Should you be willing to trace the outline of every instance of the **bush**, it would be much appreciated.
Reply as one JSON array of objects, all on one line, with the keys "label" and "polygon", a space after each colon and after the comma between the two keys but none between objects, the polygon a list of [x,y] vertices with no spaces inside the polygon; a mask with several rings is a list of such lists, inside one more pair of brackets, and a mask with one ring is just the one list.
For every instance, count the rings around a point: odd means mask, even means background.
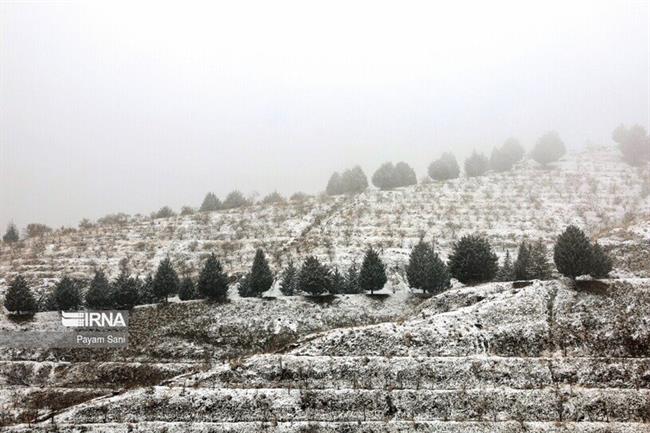
[{"label": "bush", "polygon": [[96,271],[85,296],[85,303],[87,308],[99,310],[112,308],[113,304],[113,299],[109,282],[104,273],[101,271]]},{"label": "bush", "polygon": [[7,228],[6,232],[3,236],[3,242],[8,243],[13,243],[18,241],[19,239],[19,235],[18,230],[15,225],[16,224],[10,223]]},{"label": "bush", "polygon": [[184,301],[189,300],[197,299],[197,295],[194,283],[190,277],[186,275],[182,280],[180,284],[179,293],[179,299]]},{"label": "bush", "polygon": [[145,300],[139,288],[139,282],[136,278],[128,276],[129,275],[124,268],[119,276],[112,282],[112,296],[114,308],[129,310],[131,309],[140,302],[144,300],[148,303],[155,302],[155,298],[153,292],[153,281],[150,276],[143,286],[146,285],[150,293],[149,295],[150,299]]},{"label": "bush", "polygon": [[331,291],[331,283],[330,272],[327,266],[323,265],[313,256],[309,256],[302,265],[298,279],[298,289],[311,295],[319,295]]},{"label": "bush", "polygon": [[200,273],[197,288],[198,293],[203,297],[213,300],[220,301],[225,301],[227,297],[228,287],[228,280],[227,275],[223,272],[221,264],[216,258],[214,254],[211,254],[206,261]]},{"label": "bush", "polygon": [[163,300],[167,301],[168,296],[178,293],[179,280],[175,270],[168,256],[160,262],[153,280],[153,292],[157,300]]},{"label": "bush", "polygon": [[563,142],[556,131],[551,131],[540,137],[537,142],[531,153],[531,156],[534,160],[543,165],[559,160],[567,151]]},{"label": "bush", "polygon": [[489,163],[487,157],[474,151],[471,156],[466,159],[464,165],[466,177],[474,177],[481,176],[486,173],[489,167]]},{"label": "bush", "polygon": [[199,209],[200,212],[209,212],[216,211],[220,209],[222,205],[220,201],[214,193],[208,192],[205,197]]},{"label": "bush", "polygon": [[181,209],[180,215],[183,216],[191,215],[195,213],[195,209],[189,206],[183,206]]},{"label": "bush", "polygon": [[109,214],[105,216],[98,219],[97,222],[100,225],[124,225],[128,223],[129,218],[127,214],[123,213],[118,213],[116,214]]},{"label": "bush", "polygon": [[435,252],[433,246],[420,240],[411,252],[408,265],[406,269],[407,277],[410,287],[430,293],[438,293],[450,287],[450,278],[447,267]]},{"label": "bush", "polygon": [[286,296],[293,296],[296,294],[298,279],[298,271],[291,260],[283,272],[281,277],[280,284],[279,288],[282,294]]},{"label": "bush", "polygon": [[261,249],[258,249],[255,255],[251,270],[247,277],[248,285],[249,285],[248,296],[260,296],[265,292],[270,289],[274,278],[264,253]]},{"label": "bush", "polygon": [[78,309],[82,305],[81,290],[83,282],[79,280],[64,276],[56,285],[53,292],[51,306],[57,310],[65,311]]},{"label": "bush", "polygon": [[290,200],[290,201],[295,202],[302,203],[308,200],[310,196],[308,194],[299,191],[291,195]]},{"label": "bush", "polygon": [[52,232],[52,229],[44,224],[36,223],[29,223],[26,228],[26,233],[28,238],[32,238],[39,237],[48,233]]},{"label": "bush", "polygon": [[222,207],[224,209],[231,209],[248,206],[252,204],[250,200],[245,198],[241,192],[237,190],[230,192],[224,201]]},{"label": "bush", "polygon": [[84,230],[90,229],[94,227],[94,225],[89,219],[85,218],[83,218],[79,223],[78,225],[79,229]]},{"label": "bush", "polygon": [[37,307],[35,299],[26,281],[22,276],[17,275],[9,286],[5,295],[4,306],[8,311],[17,313],[18,314],[30,314],[36,311]]},{"label": "bush", "polygon": [[362,264],[358,279],[359,285],[360,288],[365,291],[370,291],[372,295],[377,290],[381,290],[387,282],[384,263],[381,260],[377,252],[373,248],[369,248],[366,252]]},{"label": "bush", "polygon": [[454,243],[452,252],[449,259],[449,269],[452,276],[465,284],[475,284],[490,281],[495,277],[498,267],[498,259],[491,246],[488,240],[482,236],[477,234],[463,236],[458,242]]},{"label": "bush", "polygon": [[579,276],[589,274],[591,270],[592,256],[592,250],[591,245],[587,237],[582,230],[570,224],[558,238],[554,247],[554,261],[558,271],[565,276],[574,279]]},{"label": "bush", "polygon": [[650,138],[644,128],[639,125],[635,125],[630,128],[620,124],[613,132],[612,135],[613,140],[618,144],[624,159],[628,164],[638,166],[650,161]]},{"label": "bush", "polygon": [[338,195],[346,193],[359,193],[364,191],[367,189],[368,183],[366,176],[361,167],[356,166],[351,169],[346,169],[341,176],[338,172],[333,173],[329,180],[328,184],[326,188],[326,193],[329,195]]},{"label": "bush", "polygon": [[454,155],[450,153],[444,153],[439,159],[431,163],[428,168],[428,174],[433,180],[443,181],[451,179],[458,178],[460,173],[460,168]]}]

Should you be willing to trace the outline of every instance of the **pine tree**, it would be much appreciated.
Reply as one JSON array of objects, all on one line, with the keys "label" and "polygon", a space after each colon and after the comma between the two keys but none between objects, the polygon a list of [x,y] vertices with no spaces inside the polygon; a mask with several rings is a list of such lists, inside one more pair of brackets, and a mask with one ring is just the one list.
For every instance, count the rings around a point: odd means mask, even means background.
[{"label": "pine tree", "polygon": [[256,295],[251,288],[250,279],[250,272],[241,278],[238,285],[237,289],[240,297],[255,297]]},{"label": "pine tree", "polygon": [[481,153],[474,151],[471,156],[466,159],[464,165],[465,169],[465,173],[467,177],[474,177],[483,175],[487,171],[489,167],[489,162],[486,156]]},{"label": "pine tree", "polygon": [[331,283],[330,272],[328,268],[320,263],[314,256],[308,256],[303,265],[299,273],[298,282],[298,289],[311,295],[319,295],[331,291]]},{"label": "pine tree", "polygon": [[613,267],[612,260],[604,251],[600,245],[596,241],[592,245],[592,254],[590,268],[590,275],[594,278],[606,278],[611,271]]},{"label": "pine tree", "polygon": [[565,276],[574,279],[579,276],[589,274],[591,269],[592,253],[591,245],[587,237],[582,230],[570,224],[558,238],[554,248],[554,261],[557,268],[560,273]]},{"label": "pine tree", "polygon": [[169,296],[177,293],[178,291],[179,281],[177,273],[174,269],[170,259],[167,257],[160,262],[153,280],[153,292],[157,299],[167,301]]},{"label": "pine tree", "polygon": [[190,277],[187,276],[182,279],[179,290],[179,299],[184,301],[185,300],[189,300],[196,299],[196,292],[194,283]]},{"label": "pine tree", "polygon": [[81,281],[73,279],[65,275],[55,286],[52,296],[53,306],[58,310],[65,311],[78,309],[82,303],[80,285],[81,287]]},{"label": "pine tree", "polygon": [[219,210],[221,207],[221,203],[214,193],[208,192],[205,197],[200,207],[199,212],[210,212]]},{"label": "pine tree", "polygon": [[344,293],[349,294],[357,294],[362,292],[362,291],[359,285],[359,272],[357,264],[354,261],[349,268],[345,276],[345,289]]},{"label": "pine tree", "polygon": [[407,163],[403,162],[399,162],[394,166],[395,174],[394,174],[396,186],[401,187],[405,186],[414,185],[417,183],[417,178],[415,172]]},{"label": "pine tree", "polygon": [[336,267],[331,274],[331,282],[330,286],[331,288],[330,292],[333,294],[340,294],[345,293],[345,278],[339,271]]},{"label": "pine tree", "polygon": [[439,159],[432,162],[428,168],[428,174],[433,180],[443,181],[451,179],[458,178],[460,173],[460,169],[457,161],[454,155],[450,153],[444,153]]},{"label": "pine tree", "polygon": [[273,274],[269,266],[268,262],[262,249],[257,249],[251,270],[249,276],[250,289],[253,296],[262,296],[263,293],[270,289],[274,279]]},{"label": "pine tree", "polygon": [[551,267],[548,258],[548,252],[545,245],[540,238],[538,241],[531,245],[529,245],[531,278],[543,280],[550,278],[551,274]]},{"label": "pine tree", "polygon": [[515,280],[528,280],[533,278],[532,274],[531,253],[529,245],[524,241],[522,241],[519,246],[518,251],[517,258],[514,264],[514,276]]},{"label": "pine tree", "polygon": [[27,314],[34,313],[37,309],[34,297],[26,281],[22,276],[17,275],[9,286],[5,295],[4,306],[8,311],[17,313],[18,314]]},{"label": "pine tree", "polygon": [[153,290],[153,278],[151,274],[148,274],[143,281],[138,284],[138,304],[144,305],[147,304],[151,304],[157,302],[156,296]]},{"label": "pine tree", "polygon": [[504,142],[501,148],[501,152],[507,156],[513,164],[521,161],[525,154],[525,150],[517,139],[511,137]]},{"label": "pine tree", "polygon": [[351,169],[344,171],[341,177],[341,181],[343,188],[344,192],[356,194],[356,193],[360,193],[366,190],[368,186],[368,181],[366,176],[361,167],[357,165]]},{"label": "pine tree", "polygon": [[85,303],[87,308],[96,310],[109,309],[113,307],[113,299],[109,282],[102,270],[97,270],[91,282],[85,297]]},{"label": "pine tree", "polygon": [[366,251],[359,275],[359,285],[362,290],[369,291],[373,294],[374,292],[383,288],[387,281],[384,264],[381,260],[377,252],[372,248],[370,248]]},{"label": "pine tree", "polygon": [[[130,310],[140,301],[142,296],[139,290],[139,281],[132,276],[131,278],[124,267],[122,271],[112,283],[112,297],[114,308],[121,309]],[[144,284],[148,286],[150,292],[149,296],[154,299],[154,294],[152,293],[153,281],[149,275],[149,281]],[[154,302],[154,300],[152,299],[144,303]]]},{"label": "pine tree", "polygon": [[283,295],[288,296],[294,296],[296,293],[297,282],[298,276],[298,271],[291,260],[288,265],[282,273],[280,285],[279,289]]},{"label": "pine tree", "polygon": [[463,236],[458,242],[454,243],[452,253],[449,259],[449,269],[452,276],[465,284],[475,284],[490,281],[495,277],[498,266],[498,259],[491,246],[488,240],[482,236],[477,234]]},{"label": "pine tree", "polygon": [[13,243],[18,241],[19,239],[19,235],[18,230],[15,225],[16,224],[10,223],[7,228],[6,232],[3,236],[3,241],[6,243]]},{"label": "pine tree", "polygon": [[216,258],[214,254],[211,254],[205,263],[200,273],[197,288],[198,293],[203,297],[213,300],[220,301],[225,301],[227,297],[228,287],[228,276],[223,272],[221,264]]},{"label": "pine tree", "polygon": [[539,138],[531,153],[531,156],[534,160],[543,165],[556,161],[566,153],[566,147],[556,131],[551,131]]},{"label": "pine tree", "polygon": [[421,239],[411,252],[409,262],[406,269],[407,277],[410,287],[430,293],[438,293],[450,286],[450,277],[446,266],[435,252],[432,246]]},{"label": "pine tree", "polygon": [[508,281],[512,281],[514,278],[514,270],[509,250],[507,250],[506,253],[503,264],[498,270],[496,279],[503,282]]},{"label": "pine tree", "polygon": [[378,188],[383,189],[381,190],[391,189],[397,186],[395,174],[395,169],[394,165],[390,162],[386,162],[379,167],[375,172],[372,177],[372,183]]},{"label": "pine tree", "polygon": [[239,190],[234,190],[228,194],[226,198],[223,203],[222,208],[225,209],[230,209],[242,207],[247,206],[252,204],[252,202],[244,197],[244,196]]},{"label": "pine tree", "polygon": [[343,194],[344,191],[341,176],[338,172],[334,172],[330,178],[327,185],[326,190],[327,195],[336,195]]},{"label": "pine tree", "polygon": [[629,128],[621,124],[613,131],[612,136],[613,140],[618,143],[624,159],[629,165],[639,166],[644,164],[650,160],[650,137],[644,128],[640,125],[635,125]]}]

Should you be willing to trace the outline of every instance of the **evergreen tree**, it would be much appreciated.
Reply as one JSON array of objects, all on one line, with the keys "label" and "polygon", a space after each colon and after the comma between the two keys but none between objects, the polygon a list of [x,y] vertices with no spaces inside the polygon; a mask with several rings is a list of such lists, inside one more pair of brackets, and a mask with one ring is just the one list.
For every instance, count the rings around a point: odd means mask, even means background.
[{"label": "evergreen tree", "polygon": [[276,191],[274,191],[263,198],[261,202],[263,204],[269,205],[270,204],[281,204],[286,203],[286,199],[280,194]]},{"label": "evergreen tree", "polygon": [[298,289],[311,295],[319,295],[331,291],[331,283],[330,272],[328,268],[320,263],[314,256],[309,256],[304,262],[299,274],[298,281]]},{"label": "evergreen tree", "polygon": [[531,253],[529,245],[524,241],[522,241],[519,246],[518,251],[517,258],[514,264],[514,276],[515,280],[527,280],[533,278],[532,274]]},{"label": "evergreen tree", "polygon": [[613,132],[612,137],[614,141],[618,143],[620,149],[623,155],[623,158],[628,164],[638,166],[650,161],[650,137],[642,126],[636,124],[630,128],[620,124]]},{"label": "evergreen tree", "polygon": [[497,172],[502,172],[510,170],[513,166],[513,162],[508,155],[503,152],[500,148],[495,147],[492,152],[490,159],[489,165],[491,169]]},{"label": "evergreen tree", "polygon": [[530,267],[531,278],[543,280],[547,279],[551,277],[551,267],[549,262],[547,249],[542,240],[540,238],[536,243],[529,245],[530,261],[531,269]]},{"label": "evergreen tree", "polygon": [[394,165],[390,162],[386,162],[379,167],[375,172],[372,177],[372,183],[378,188],[384,190],[393,188],[397,185],[396,180],[395,173],[395,169]]},{"label": "evergreen tree", "polygon": [[488,240],[482,236],[477,234],[463,236],[459,241],[454,243],[452,253],[449,259],[449,269],[453,277],[466,284],[475,284],[490,281],[495,277],[498,266],[498,259],[491,246]]},{"label": "evergreen tree", "polygon": [[611,271],[613,267],[612,260],[604,251],[600,245],[596,241],[592,245],[592,253],[590,269],[590,275],[594,278],[606,278]]},{"label": "evergreen tree", "polygon": [[113,304],[111,289],[109,282],[103,271],[99,270],[95,272],[95,274],[86,293],[85,300],[86,307],[90,309],[100,310],[112,308]]},{"label": "evergreen tree", "polygon": [[431,293],[438,293],[450,286],[450,277],[446,266],[435,252],[432,246],[421,239],[411,252],[409,262],[406,269],[407,277],[410,287]]},{"label": "evergreen tree", "polygon": [[257,249],[251,270],[249,276],[250,289],[253,296],[262,296],[263,293],[270,289],[274,279],[273,274],[269,266],[268,262],[262,249]]},{"label": "evergreen tree", "polygon": [[175,212],[168,206],[163,206],[161,209],[156,212],[152,213],[152,218],[156,219],[163,218],[168,218],[176,216]]},{"label": "evergreen tree", "polygon": [[331,274],[331,281],[330,285],[331,289],[330,292],[333,294],[340,294],[345,293],[345,278],[339,271],[336,267]]},{"label": "evergreen tree", "polygon": [[205,197],[200,207],[199,212],[210,212],[219,210],[221,207],[221,202],[214,193],[208,192]]},{"label": "evergreen tree", "polygon": [[366,176],[361,167],[357,165],[351,169],[345,170],[341,177],[341,181],[344,191],[348,193],[354,193],[352,194],[360,193],[366,190],[368,186],[368,181]]},{"label": "evergreen tree", "polygon": [[543,165],[556,161],[566,153],[566,147],[556,131],[551,131],[539,138],[531,153],[531,156],[534,160]]},{"label": "evergreen tree", "polygon": [[7,228],[6,232],[3,236],[3,241],[6,243],[13,243],[18,241],[19,239],[19,235],[18,230],[15,225],[16,224],[10,223]]},{"label": "evergreen tree", "polygon": [[200,273],[197,288],[198,293],[203,297],[214,300],[221,301],[225,301],[227,297],[228,287],[228,276],[223,272],[221,264],[216,258],[214,254],[211,254],[206,261]]},{"label": "evergreen tree", "polygon": [[8,311],[18,313],[16,314],[34,313],[37,308],[35,299],[26,281],[22,276],[17,275],[9,286],[5,295],[4,306]]},{"label": "evergreen tree", "polygon": [[514,164],[522,160],[525,154],[525,150],[517,139],[511,137],[505,141],[501,148],[501,152],[506,155],[507,155],[511,162]]},{"label": "evergreen tree", "polygon": [[417,178],[415,172],[407,163],[403,162],[398,162],[395,166],[394,171],[395,169],[394,177],[396,186],[400,187],[405,186],[413,185],[417,184]]},{"label": "evergreen tree", "polygon": [[223,203],[222,208],[225,209],[230,209],[242,207],[251,205],[252,203],[250,200],[246,199],[240,191],[235,190],[229,193]]},{"label": "evergreen tree", "polygon": [[558,238],[554,248],[554,261],[557,268],[560,273],[565,276],[574,279],[579,276],[589,274],[591,269],[592,253],[591,245],[587,237],[582,230],[570,224]]},{"label": "evergreen tree", "polygon": [[196,292],[194,283],[190,277],[188,275],[182,279],[179,290],[179,299],[184,301],[185,300],[189,300],[196,299]]},{"label": "evergreen tree", "polygon": [[487,158],[485,155],[478,153],[474,151],[471,156],[466,159],[464,165],[465,169],[465,173],[467,177],[474,177],[483,175],[487,171],[489,167],[489,163]]},{"label": "evergreen tree", "polygon": [[159,264],[153,280],[153,292],[157,299],[160,300],[164,299],[166,303],[169,296],[178,293],[179,279],[177,274],[174,269],[170,259],[166,256]]},{"label": "evergreen tree", "polygon": [[344,294],[357,294],[362,292],[362,291],[359,285],[359,273],[357,264],[353,262],[349,268],[345,276],[345,289]]},{"label": "evergreen tree", "polygon": [[252,290],[250,282],[250,272],[241,278],[238,285],[238,292],[241,297],[255,297],[256,293]]},{"label": "evergreen tree", "polygon": [[296,294],[298,275],[298,271],[291,260],[288,265],[283,272],[281,278],[280,285],[279,289],[283,295],[288,296],[293,296]]},{"label": "evergreen tree", "polygon": [[457,161],[454,155],[450,153],[444,153],[439,159],[432,162],[428,168],[428,174],[433,180],[443,181],[451,179],[458,178],[460,173],[460,169]]},{"label": "evergreen tree", "polygon": [[369,291],[373,294],[374,292],[383,288],[387,281],[385,270],[385,266],[378,254],[373,248],[369,248],[366,252],[359,274],[359,285],[362,290]]},{"label": "evergreen tree", "polygon": [[[124,268],[116,279],[112,283],[112,301],[115,308],[119,309],[130,310],[141,301],[142,293],[139,289],[139,281],[135,278],[130,276]],[[150,299],[147,299],[145,303],[155,302],[155,296],[152,291],[153,287],[153,281],[149,275],[149,281],[145,281],[144,285],[148,286]]]},{"label": "evergreen tree", "polygon": [[143,281],[138,283],[138,304],[144,305],[145,304],[151,304],[157,302],[156,296],[153,290],[153,278],[151,274],[148,274]]},{"label": "evergreen tree", "polygon": [[499,269],[497,273],[497,280],[503,282],[508,281],[512,281],[514,278],[514,270],[509,250],[507,250],[506,253],[503,264]]},{"label": "evergreen tree", "polygon": [[341,176],[338,172],[334,172],[330,178],[327,185],[326,190],[327,195],[336,195],[343,194],[344,191]]},{"label": "evergreen tree", "polygon": [[65,275],[56,285],[53,292],[52,297],[53,306],[58,310],[65,311],[78,309],[82,303],[80,286],[82,285],[81,281],[73,279]]}]

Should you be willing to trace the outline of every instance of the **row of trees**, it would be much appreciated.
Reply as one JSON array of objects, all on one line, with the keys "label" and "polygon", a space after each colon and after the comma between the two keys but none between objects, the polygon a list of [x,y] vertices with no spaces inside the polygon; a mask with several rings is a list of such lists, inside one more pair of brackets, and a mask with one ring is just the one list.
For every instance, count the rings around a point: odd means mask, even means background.
[{"label": "row of trees", "polygon": [[[229,279],[215,255],[211,254],[203,265],[196,283],[188,276],[180,279],[170,259],[166,258],[160,262],[154,276],[143,280],[130,276],[124,268],[115,280],[109,281],[102,271],[97,271],[88,286],[83,300],[84,285],[82,281],[66,277],[61,279],[46,302],[46,309],[67,310],[79,308],[82,304],[91,309],[129,309],[138,304],[165,301],[169,296],[177,294],[181,300],[206,299],[222,302],[227,298]],[[495,280],[500,281],[546,279],[551,276],[551,267],[548,261],[546,246],[540,241],[534,243],[522,242],[519,246],[516,262],[512,263],[508,252],[501,267],[489,241],[480,234],[463,235],[454,245],[447,264],[442,260],[431,245],[421,240],[411,251],[406,271],[409,287],[431,293],[438,293],[448,288],[452,277],[465,284],[476,284]],[[290,296],[300,293],[319,295],[325,293],[338,294],[373,293],[383,288],[387,281],[386,268],[377,251],[370,247],[365,253],[360,270],[354,263],[344,275],[336,268],[332,270],[313,256],[307,257],[299,270],[291,262],[281,273],[279,287],[283,294]],[[573,279],[581,275],[588,274],[595,278],[606,277],[612,268],[612,260],[597,243],[591,243],[582,230],[569,225],[556,241],[553,257],[557,270],[562,274]],[[270,289],[274,281],[274,275],[263,251],[258,249],[249,272],[239,280],[238,293],[243,297],[258,297]],[[5,298],[5,309],[17,312],[31,312],[36,310],[36,302],[24,279],[18,275],[11,284]]]}]

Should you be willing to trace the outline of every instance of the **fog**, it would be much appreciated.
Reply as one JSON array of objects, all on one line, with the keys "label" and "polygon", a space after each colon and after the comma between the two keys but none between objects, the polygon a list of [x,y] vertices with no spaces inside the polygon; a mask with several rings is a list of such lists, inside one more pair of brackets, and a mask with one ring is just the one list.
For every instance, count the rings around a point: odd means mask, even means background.
[{"label": "fog", "polygon": [[74,226],[83,216],[93,219],[112,212],[147,213],[166,205],[178,210],[181,205],[198,206],[208,190],[223,198],[233,188],[249,193],[322,192],[331,173],[359,163],[369,177],[382,162],[405,160],[423,177],[428,164],[444,151],[453,151],[460,160],[474,149],[488,153],[510,136],[518,137],[527,149],[547,130],[557,130],[569,149],[580,149],[585,143],[612,144],[611,131],[620,123],[650,124],[650,16],[648,2],[521,2],[480,4],[449,2],[442,6],[427,2],[231,2],[209,6],[177,2],[173,5],[104,2],[104,6],[67,2],[0,4],[0,227],[12,220],[21,227],[31,222]]}]

